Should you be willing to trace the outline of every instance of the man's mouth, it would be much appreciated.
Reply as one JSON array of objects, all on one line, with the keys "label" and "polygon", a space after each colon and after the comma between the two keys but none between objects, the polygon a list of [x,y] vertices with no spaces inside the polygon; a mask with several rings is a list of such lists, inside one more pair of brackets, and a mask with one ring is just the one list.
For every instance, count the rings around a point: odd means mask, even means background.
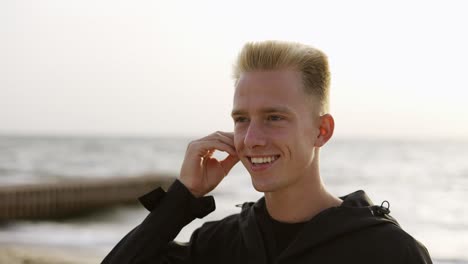
[{"label": "man's mouth", "polygon": [[271,156],[259,157],[249,157],[249,161],[250,160],[252,164],[258,164],[271,163],[276,160],[279,156],[275,155]]},{"label": "man's mouth", "polygon": [[252,165],[252,167],[251,165],[252,170],[257,171],[265,170],[271,167],[272,164],[279,159],[280,155],[271,155],[269,156],[255,156],[257,157],[247,156],[247,157]]}]

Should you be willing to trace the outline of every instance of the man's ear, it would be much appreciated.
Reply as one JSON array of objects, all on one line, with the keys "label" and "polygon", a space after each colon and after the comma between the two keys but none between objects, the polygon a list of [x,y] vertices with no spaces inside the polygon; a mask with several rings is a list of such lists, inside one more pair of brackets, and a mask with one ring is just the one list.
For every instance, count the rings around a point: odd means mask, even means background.
[{"label": "man's ear", "polygon": [[332,137],[334,130],[335,122],[334,124],[334,119],[330,114],[326,114],[324,115],[319,117],[318,122],[319,120],[319,133],[316,140],[315,145],[317,147],[321,147]]}]

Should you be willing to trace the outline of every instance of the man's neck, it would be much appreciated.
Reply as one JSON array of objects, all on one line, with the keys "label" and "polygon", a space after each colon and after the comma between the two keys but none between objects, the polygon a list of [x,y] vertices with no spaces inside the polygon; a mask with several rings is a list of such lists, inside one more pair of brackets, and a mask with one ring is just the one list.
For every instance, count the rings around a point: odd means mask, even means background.
[{"label": "man's neck", "polygon": [[272,218],[278,221],[288,223],[296,223],[308,221],[325,209],[341,205],[342,200],[328,192],[325,188],[318,174],[317,176],[312,178],[306,182],[302,182],[288,189],[265,193],[265,199],[268,212]]}]

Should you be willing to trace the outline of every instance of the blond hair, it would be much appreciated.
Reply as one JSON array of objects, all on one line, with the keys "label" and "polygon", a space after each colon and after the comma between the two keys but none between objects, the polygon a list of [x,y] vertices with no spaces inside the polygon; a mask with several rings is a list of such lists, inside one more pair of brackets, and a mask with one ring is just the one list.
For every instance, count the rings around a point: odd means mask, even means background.
[{"label": "blond hair", "polygon": [[234,68],[233,75],[236,85],[241,74],[246,72],[261,71],[290,69],[299,71],[302,75],[305,93],[316,96],[320,103],[320,111],[326,114],[329,110],[329,97],[330,75],[327,56],[321,51],[315,48],[300,43],[279,41],[265,41],[261,42],[254,42],[246,43],[238,56]]}]

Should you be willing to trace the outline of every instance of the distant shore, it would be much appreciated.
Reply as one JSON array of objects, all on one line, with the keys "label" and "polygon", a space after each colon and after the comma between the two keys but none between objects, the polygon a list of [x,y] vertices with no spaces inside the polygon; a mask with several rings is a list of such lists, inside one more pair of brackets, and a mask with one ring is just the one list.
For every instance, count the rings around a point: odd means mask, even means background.
[{"label": "distant shore", "polygon": [[104,257],[101,253],[92,250],[79,248],[60,247],[36,245],[22,245],[0,244],[0,263],[17,264],[92,264],[100,263]]}]

